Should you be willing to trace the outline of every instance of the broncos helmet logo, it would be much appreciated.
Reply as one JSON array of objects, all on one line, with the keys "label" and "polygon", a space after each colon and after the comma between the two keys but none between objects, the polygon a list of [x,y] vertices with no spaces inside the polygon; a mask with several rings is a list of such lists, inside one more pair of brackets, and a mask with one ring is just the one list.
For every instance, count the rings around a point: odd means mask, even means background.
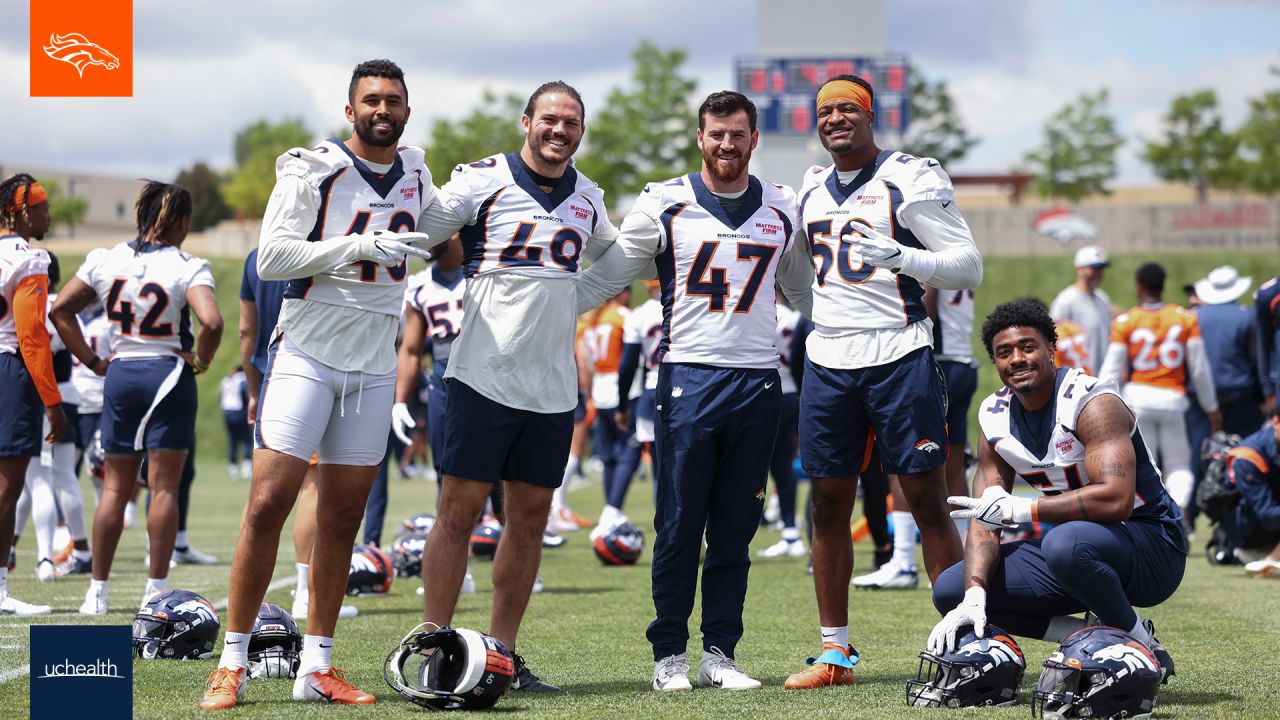
[{"label": "broncos helmet logo", "polygon": [[1146,648],[1139,649],[1130,644],[1115,644],[1094,652],[1092,657],[1096,660],[1113,660],[1122,663],[1132,672],[1144,669],[1154,672],[1159,672],[1159,668],[1150,655],[1149,651],[1145,653]]},{"label": "broncos helmet logo", "polygon": [[81,78],[86,67],[99,64],[108,70],[116,70],[120,64],[117,57],[97,44],[90,41],[84,36],[78,33],[69,33],[63,35],[51,34],[49,44],[43,47],[46,54],[51,58],[73,65]]}]

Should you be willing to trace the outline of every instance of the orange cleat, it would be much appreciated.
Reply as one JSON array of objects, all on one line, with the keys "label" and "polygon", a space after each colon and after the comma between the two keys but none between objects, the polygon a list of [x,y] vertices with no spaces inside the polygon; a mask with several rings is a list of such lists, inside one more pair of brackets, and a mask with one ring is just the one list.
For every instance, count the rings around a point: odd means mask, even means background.
[{"label": "orange cleat", "polygon": [[594,522],[588,518],[576,512],[569,510],[569,513],[572,519],[582,529],[593,527]]},{"label": "orange cleat", "polygon": [[363,691],[345,679],[344,672],[337,668],[332,668],[324,673],[314,672],[298,676],[295,682],[293,696],[295,700],[323,701],[339,704],[373,704],[376,700],[375,696]]},{"label": "orange cleat", "polygon": [[857,661],[857,655],[851,646],[843,648],[831,643],[823,643],[824,652],[817,658],[809,658],[806,670],[790,675],[784,683],[784,689],[815,689],[824,687],[852,685],[854,681],[853,667]]},{"label": "orange cleat", "polygon": [[233,708],[244,696],[247,688],[248,680],[245,668],[236,669],[219,667],[211,673],[207,681],[208,689],[197,706],[203,710],[220,710]]},{"label": "orange cleat", "polygon": [[74,540],[69,539],[65,547],[52,555],[51,560],[55,566],[64,564],[70,557],[74,548]]}]

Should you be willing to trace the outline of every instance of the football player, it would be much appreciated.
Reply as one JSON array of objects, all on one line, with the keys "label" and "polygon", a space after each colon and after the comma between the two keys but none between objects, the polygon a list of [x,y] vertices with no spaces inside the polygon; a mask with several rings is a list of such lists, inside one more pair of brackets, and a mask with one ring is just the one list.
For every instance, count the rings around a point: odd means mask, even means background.
[{"label": "football player", "polygon": [[232,708],[246,691],[249,637],[274,567],[282,526],[295,501],[313,455],[318,457],[317,531],[311,550],[307,632],[293,690],[293,699],[348,704],[372,704],[376,699],[346,679],[331,664],[334,630],[345,591],[353,542],[373,480],[387,448],[395,383],[396,339],[403,302],[406,255],[428,253],[407,243],[429,241],[414,230],[422,209],[435,194],[421,148],[397,146],[410,112],[403,72],[390,60],[373,60],[359,64],[352,73],[345,113],[354,130],[348,140],[328,139],[311,149],[297,148],[282,154],[276,162],[277,180],[262,223],[257,270],[263,280],[290,280],[270,346],[256,420],[252,488],[233,559],[224,650],[199,706],[203,709]]},{"label": "football player", "polygon": [[1193,499],[1193,475],[1191,469],[1191,452],[1186,429],[1185,414],[1189,406],[1186,390],[1188,382],[1193,383],[1197,400],[1209,421],[1211,433],[1221,430],[1222,424],[1213,377],[1200,335],[1199,324],[1196,314],[1175,305],[1161,302],[1166,273],[1157,263],[1145,263],[1135,273],[1137,295],[1140,304],[1117,316],[1112,323],[1111,340],[1098,378],[1121,383],[1124,400],[1137,413],[1137,420],[1153,457],[1157,458],[1168,490],[1185,515]]},{"label": "football player", "polygon": [[[50,429],[44,436],[45,442],[59,442],[68,432],[67,423],[60,406],[62,401],[54,370],[50,339],[46,324],[49,256],[46,251],[30,247],[30,240],[42,238],[50,223],[47,192],[33,177],[23,172],[0,182],[0,402],[6,410],[0,414],[0,558],[10,558],[15,522],[15,506],[22,491],[29,460],[40,453],[42,422],[47,419]],[[8,594],[8,565],[0,565],[0,617],[49,614],[51,607],[22,602]]]},{"label": "football player", "polygon": [[[88,616],[108,613],[108,580],[123,526],[125,505],[134,492],[145,453],[151,501],[147,517],[150,571],[142,602],[168,589],[169,568],[179,531],[179,489],[188,453],[195,441],[196,374],[206,372],[220,342],[223,326],[208,261],[181,251],[191,224],[192,194],[181,186],[149,181],[140,191],[136,203],[138,239],[92,252],[56,300],[50,315],[66,347],[91,371],[105,376],[100,441],[105,454],[103,494],[94,516],[92,580],[79,611]],[[76,313],[100,299],[113,326],[112,355],[104,360],[86,342]],[[192,311],[199,321],[200,329],[193,339],[190,323]]]},{"label": "football player", "polygon": [[[433,237],[444,238],[460,231],[464,256],[466,322],[452,347],[444,381],[448,384],[442,483],[436,524],[422,562],[432,570],[424,601],[424,619],[440,626],[450,625],[466,568],[468,538],[495,484],[502,482],[505,522],[493,569],[494,594],[489,633],[515,652],[518,630],[535,580],[554,489],[561,485],[572,434],[579,379],[574,358],[575,284],[583,257],[596,258],[617,235],[606,214],[602,191],[570,163],[585,131],[585,110],[577,90],[562,82],[549,82],[534,90],[521,117],[526,140],[519,152],[493,155],[458,167],[423,214],[424,229]],[[514,690],[558,693],[558,688],[535,677],[517,652]]]},{"label": "football player", "polygon": [[802,557],[807,552],[796,523],[797,482],[794,470],[794,461],[797,451],[799,394],[791,364],[796,327],[802,316],[788,304],[784,296],[779,294],[777,300],[778,321],[775,330],[775,344],[779,351],[779,378],[782,396],[779,430],[774,446],[770,463],[770,471],[774,479],[782,527],[782,537],[778,542],[758,553],[762,557]]},{"label": "football player", "polygon": [[[953,648],[961,627],[984,628],[989,621],[1013,634],[1060,643],[1088,622],[1071,614],[1089,611],[1101,624],[1126,631],[1144,642],[1155,654],[1166,677],[1175,671],[1172,660],[1155,638],[1152,623],[1141,619],[1131,606],[1152,607],[1168,599],[1179,586],[1186,564],[1187,542],[1178,508],[1162,485],[1133,412],[1118,393],[1115,381],[1094,379],[1079,370],[1054,367],[1054,323],[1041,304],[1024,300],[999,305],[983,322],[982,338],[1004,386],[980,403],[979,465],[971,497],[949,497],[954,517],[971,519],[963,562],[953,565],[935,580],[933,595],[936,608],[945,615],[929,636],[928,651],[937,654]],[[1000,544],[1001,529],[1028,521],[1054,524],[1042,538]],[[1034,499],[1010,494],[1018,476],[1042,494]]]},{"label": "football player", "polygon": [[747,166],[758,141],[755,104],[737,91],[713,92],[700,106],[697,139],[703,156],[701,171],[647,186],[624,221],[617,243],[580,279],[578,309],[588,308],[617,292],[655,262],[662,289],[664,331],[658,354],[655,541],[652,568],[652,592],[657,617],[646,630],[655,662],[652,687],[659,691],[689,690],[688,619],[693,607],[702,539],[707,541],[702,569],[703,649],[697,678],[699,686],[741,690],[761,687],[736,664],[735,649],[743,633],[743,613],[750,563],[748,546],[758,528],[770,459],[777,433],[782,393],[777,369],[775,280],[800,313],[809,312],[812,269],[804,246],[795,244],[795,192],[752,176]]},{"label": "football player", "polygon": [[630,426],[619,424],[617,414],[622,397],[630,395],[630,386],[621,389],[619,368],[623,352],[626,321],[630,313],[631,291],[628,287],[587,314],[589,325],[583,336],[593,364],[591,397],[596,410],[591,442],[593,450],[603,463],[604,506],[591,536],[592,540],[627,520],[621,509],[636,465],[631,455],[639,450],[630,446]]},{"label": "football player", "polygon": [[818,136],[834,162],[806,172],[800,193],[801,224],[817,266],[813,294],[813,332],[809,334],[800,405],[800,449],[802,463],[811,480],[814,526],[812,556],[823,648],[817,662],[787,679],[786,688],[803,689],[852,683],[856,657],[848,638],[848,589],[853,566],[849,527],[858,474],[873,435],[885,473],[896,474],[922,538],[926,571],[932,578],[963,556],[959,536],[947,513],[944,463],[947,456],[946,388],[931,347],[933,334],[923,297],[926,284],[948,292],[978,287],[982,277],[982,258],[955,201],[950,179],[937,161],[877,147],[873,133],[873,89],[867,81],[851,75],[838,75],[823,83],[816,103]]},{"label": "football player", "polygon": [[1263,283],[1253,296],[1255,306],[1256,322],[1259,332],[1261,382],[1264,394],[1264,412],[1269,413],[1275,409],[1277,388],[1280,388],[1280,275]]}]

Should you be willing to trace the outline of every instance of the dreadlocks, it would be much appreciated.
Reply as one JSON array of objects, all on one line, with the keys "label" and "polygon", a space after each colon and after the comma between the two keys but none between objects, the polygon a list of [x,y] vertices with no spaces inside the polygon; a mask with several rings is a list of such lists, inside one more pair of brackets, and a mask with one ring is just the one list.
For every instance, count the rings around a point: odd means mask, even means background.
[{"label": "dreadlocks", "polygon": [[193,207],[191,193],[183,186],[147,180],[136,200],[136,220],[140,238],[143,243],[163,243],[171,230],[184,218],[191,216]]},{"label": "dreadlocks", "polygon": [[33,186],[37,183],[34,177],[26,173],[18,173],[0,183],[0,226],[12,230],[19,218],[25,217],[27,210],[25,199],[29,197]]}]

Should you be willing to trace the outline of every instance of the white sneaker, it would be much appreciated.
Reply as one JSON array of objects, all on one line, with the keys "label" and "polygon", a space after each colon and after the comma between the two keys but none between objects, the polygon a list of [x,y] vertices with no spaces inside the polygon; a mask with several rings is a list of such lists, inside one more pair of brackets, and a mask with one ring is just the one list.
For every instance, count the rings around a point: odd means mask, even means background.
[{"label": "white sneaker", "polygon": [[1268,558],[1264,558],[1251,562],[1245,565],[1246,572],[1261,578],[1271,578],[1280,579],[1280,562],[1275,561]]},{"label": "white sneaker", "polygon": [[535,581],[531,589],[531,593],[541,593],[544,588],[543,582],[540,575],[535,576]]},{"label": "white sneaker", "polygon": [[49,558],[43,558],[38,561],[36,572],[36,576],[39,582],[48,582],[54,580],[56,576],[54,565]]},{"label": "white sneaker", "polygon": [[918,573],[916,569],[905,569],[892,560],[883,565],[877,570],[871,573],[853,578],[852,585],[858,588],[869,589],[915,589],[918,585]]},{"label": "white sneaker", "polygon": [[36,605],[23,602],[14,598],[6,593],[0,593],[0,617],[8,616],[19,617],[46,615],[51,613],[51,607],[46,605]]},{"label": "white sneaker", "polygon": [[172,564],[193,565],[212,565],[218,562],[217,557],[202,552],[189,545],[185,550],[179,550],[175,549],[172,559]]},{"label": "white sneaker", "polygon": [[461,586],[460,591],[463,594],[475,594],[477,591],[476,583],[471,571],[468,567]]},{"label": "white sneaker", "polygon": [[652,684],[654,690],[662,692],[685,691],[691,690],[692,686],[688,679],[689,665],[687,654],[681,654],[669,656],[655,662],[655,666]]},{"label": "white sneaker", "polygon": [[96,592],[92,589],[86,592],[85,598],[79,609],[79,613],[83,615],[94,615],[99,616],[108,614],[108,595],[106,591]]},{"label": "white sneaker", "polygon": [[571,514],[564,508],[552,508],[549,513],[547,529],[556,533],[566,533],[576,531],[581,528]]},{"label": "white sneaker", "polygon": [[241,461],[240,466],[240,475],[241,479],[248,480],[252,479],[252,464],[250,460],[246,459]]},{"label": "white sneaker", "polygon": [[136,516],[136,503],[132,501],[128,501],[125,507],[123,518],[123,525],[125,529],[134,527]]},{"label": "white sneaker", "polygon": [[[291,614],[295,620],[306,620],[308,615],[309,601],[309,593],[304,593],[298,594],[296,589],[290,592],[294,597]],[[349,605],[342,605],[339,610],[338,619],[347,619],[357,617],[359,612],[357,607]]]},{"label": "white sneaker", "polygon": [[620,510],[611,506],[606,505],[603,509],[597,522],[589,534],[589,540],[593,542],[623,522],[627,521],[626,516],[622,514]]},{"label": "white sneaker", "polygon": [[240,470],[238,465],[232,463],[228,465],[228,473],[231,479],[236,480],[240,479]]},{"label": "white sneaker", "polygon": [[776,493],[770,494],[762,514],[762,517],[766,524],[770,525],[780,521],[780,502]]},{"label": "white sneaker", "polygon": [[799,539],[793,540],[782,539],[773,545],[756,553],[760,557],[766,558],[781,557],[803,557],[807,552],[803,541]]},{"label": "white sneaker", "polygon": [[731,690],[757,689],[761,687],[761,683],[757,680],[751,678],[742,671],[733,659],[726,656],[717,648],[713,647],[708,651],[704,650],[700,663],[698,677],[698,687],[712,687]]},{"label": "white sneaker", "polygon": [[567,541],[563,536],[548,528],[544,530],[542,540],[542,547],[547,548],[556,548],[564,545]]}]

